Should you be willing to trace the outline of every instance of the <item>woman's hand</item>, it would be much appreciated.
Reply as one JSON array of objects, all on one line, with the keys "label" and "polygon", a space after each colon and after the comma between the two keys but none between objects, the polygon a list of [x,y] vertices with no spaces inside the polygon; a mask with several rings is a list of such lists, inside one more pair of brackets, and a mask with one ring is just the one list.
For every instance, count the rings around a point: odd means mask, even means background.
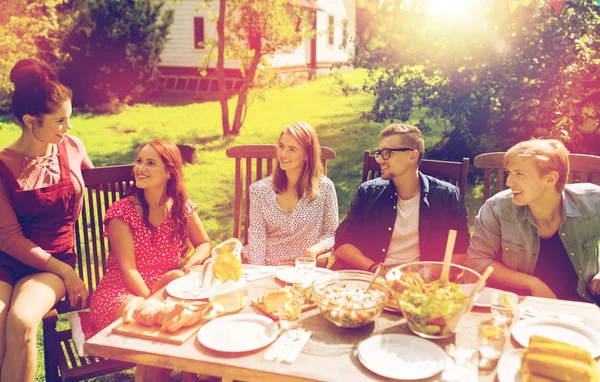
[{"label": "woman's hand", "polygon": [[314,249],[311,247],[307,249],[304,252],[303,256],[306,257],[316,258],[318,254],[318,252]]},{"label": "woman's hand", "polygon": [[72,268],[67,265],[65,271],[60,275],[63,280],[69,299],[71,307],[74,308],[80,301],[82,309],[87,301],[88,296],[88,292],[87,288],[85,284],[78,276]]}]

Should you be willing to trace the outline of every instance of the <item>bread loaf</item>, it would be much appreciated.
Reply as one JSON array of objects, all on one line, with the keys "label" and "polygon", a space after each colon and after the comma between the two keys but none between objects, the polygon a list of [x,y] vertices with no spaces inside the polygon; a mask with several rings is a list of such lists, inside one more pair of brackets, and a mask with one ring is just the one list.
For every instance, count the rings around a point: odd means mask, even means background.
[{"label": "bread loaf", "polygon": [[258,298],[258,303],[262,304],[267,312],[270,313],[276,312],[278,309],[278,300],[286,296],[291,296],[292,292],[290,288],[280,289],[276,290],[268,291],[264,294]]},{"label": "bread loaf", "polygon": [[598,382],[598,372],[595,360],[587,350],[576,346],[537,335],[533,335],[530,339],[529,346],[522,359],[520,371],[522,382],[529,382],[565,381],[588,382]]},{"label": "bread loaf", "polygon": [[179,329],[195,325],[203,318],[204,314],[208,311],[212,304],[208,304],[204,307],[197,311],[192,311],[186,308],[161,326],[161,330],[169,333],[173,333],[179,330]]},{"label": "bread loaf", "polygon": [[122,319],[124,323],[130,323],[134,321],[133,314],[134,310],[142,303],[146,300],[142,297],[136,296],[128,302],[128,303],[124,309],[122,315]]}]

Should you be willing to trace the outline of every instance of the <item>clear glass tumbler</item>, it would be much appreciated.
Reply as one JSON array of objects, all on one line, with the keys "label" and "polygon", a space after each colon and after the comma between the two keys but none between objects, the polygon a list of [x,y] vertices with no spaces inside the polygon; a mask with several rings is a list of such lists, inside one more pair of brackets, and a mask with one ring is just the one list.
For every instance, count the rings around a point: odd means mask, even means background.
[{"label": "clear glass tumbler", "polygon": [[479,351],[479,369],[485,371],[491,371],[496,367],[498,360],[502,354],[506,345],[507,339],[507,326],[506,321],[501,321],[492,319],[480,323],[478,327]]},{"label": "clear glass tumbler", "polygon": [[498,290],[493,290],[491,298],[491,311],[494,318],[500,321],[505,321],[509,326],[518,316],[518,301],[519,303],[518,295],[514,293]]},{"label": "clear glass tumbler", "polygon": [[295,267],[297,270],[303,285],[309,284],[311,280],[309,276],[314,270],[316,266],[316,259],[308,256],[304,256],[295,259]]}]

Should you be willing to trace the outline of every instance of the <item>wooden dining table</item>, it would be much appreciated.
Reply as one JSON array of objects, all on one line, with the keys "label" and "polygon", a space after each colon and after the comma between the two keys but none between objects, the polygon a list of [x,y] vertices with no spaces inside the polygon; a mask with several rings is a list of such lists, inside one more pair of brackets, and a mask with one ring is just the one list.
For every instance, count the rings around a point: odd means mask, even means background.
[{"label": "wooden dining table", "polygon": [[[120,319],[89,339],[84,345],[86,354],[135,363],[136,367],[136,381],[150,381],[158,379],[156,368],[172,369],[212,376],[221,377],[223,381],[319,381],[387,381],[392,380],[373,373],[361,364],[356,354],[357,346],[364,340],[376,334],[395,333],[414,335],[401,314],[385,311],[372,323],[360,328],[346,329],[335,326],[322,316],[317,308],[302,313],[300,327],[312,331],[312,335],[293,364],[286,364],[265,360],[264,355],[270,346],[254,351],[241,353],[224,353],[211,350],[203,346],[195,336],[180,345],[120,335],[112,332],[112,328],[120,324]],[[533,297],[520,298],[519,309],[532,308],[542,313],[575,315],[582,317],[585,325],[600,334],[600,309],[595,304]],[[460,323],[455,335],[445,339],[431,341],[444,349],[452,343],[459,349],[471,349],[476,356],[478,344],[477,327],[480,322],[492,317],[489,308],[474,308]],[[273,276],[247,283],[249,299],[255,299],[267,290],[280,288],[284,285]],[[490,382],[496,380],[496,372],[478,375],[476,366],[470,365],[474,368],[470,376],[476,381]],[[257,309],[246,305],[240,313],[262,314]],[[423,381],[444,381],[443,373],[439,373]],[[514,340],[509,340],[506,349],[518,347]]]}]

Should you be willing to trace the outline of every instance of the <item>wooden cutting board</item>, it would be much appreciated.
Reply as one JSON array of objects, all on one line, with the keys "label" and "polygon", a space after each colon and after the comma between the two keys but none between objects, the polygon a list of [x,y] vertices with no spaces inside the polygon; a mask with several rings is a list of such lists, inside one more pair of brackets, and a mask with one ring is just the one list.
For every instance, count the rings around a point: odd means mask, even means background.
[{"label": "wooden cutting board", "polygon": [[181,344],[187,341],[192,336],[197,333],[201,326],[220,315],[213,310],[212,308],[199,322],[192,326],[182,328],[174,333],[162,332],[158,326],[154,326],[150,327],[133,322],[125,324],[122,321],[112,329],[112,332],[122,335],[139,338],[152,340],[174,344]]},{"label": "wooden cutting board", "polygon": [[[269,317],[275,321],[279,320],[278,313],[279,312],[268,312],[263,304],[259,303],[256,299],[251,301],[251,305],[256,308],[264,314]],[[305,304],[301,306],[301,311],[303,312],[314,308],[318,305],[314,302],[313,302],[309,304]]]},{"label": "wooden cutting board", "polygon": [[168,333],[161,331],[159,327],[155,326],[151,327],[139,324],[135,322],[125,324],[122,322],[113,328],[112,332],[122,335],[139,338],[169,343],[178,345],[183,343],[196,333],[197,333],[201,326],[208,322],[208,319],[203,319],[195,325],[185,328],[183,328],[174,333]]}]

